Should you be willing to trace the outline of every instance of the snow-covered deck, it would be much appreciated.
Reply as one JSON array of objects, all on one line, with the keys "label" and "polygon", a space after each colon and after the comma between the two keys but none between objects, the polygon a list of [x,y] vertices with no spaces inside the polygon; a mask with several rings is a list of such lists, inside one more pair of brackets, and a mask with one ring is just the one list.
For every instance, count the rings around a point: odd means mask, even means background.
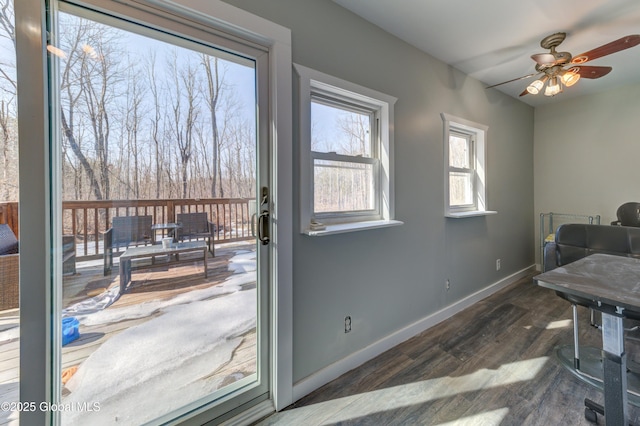
[{"label": "snow-covered deck", "polygon": [[[216,246],[216,256],[208,259],[208,278],[204,278],[202,259],[187,264],[160,269],[142,270],[133,273],[132,282],[126,293],[114,301],[119,283],[117,264],[110,276],[103,276],[102,261],[78,262],[76,275],[64,277],[63,302],[65,316],[74,316],[80,320],[80,338],[62,347],[63,402],[76,405],[98,403],[101,410],[90,412],[81,410],[62,413],[65,424],[98,424],[118,422],[141,424],[194,400],[206,397],[221,388],[256,372],[256,332],[255,252],[253,244],[239,242]],[[0,312],[0,401],[18,401],[19,326],[17,310]],[[0,412],[0,424],[17,424],[17,412]]]}]

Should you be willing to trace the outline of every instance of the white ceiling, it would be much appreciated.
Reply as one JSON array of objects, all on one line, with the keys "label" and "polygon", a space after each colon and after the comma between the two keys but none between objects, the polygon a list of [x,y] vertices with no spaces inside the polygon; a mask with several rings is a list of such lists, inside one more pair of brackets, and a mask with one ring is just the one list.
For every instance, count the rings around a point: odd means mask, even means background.
[{"label": "white ceiling", "polygon": [[[574,56],[631,34],[640,34],[640,1],[636,0],[333,0],[338,4],[348,9],[412,45],[475,78],[490,85],[534,73],[535,62],[530,58],[531,54],[549,52],[539,46],[543,37],[558,32],[567,32],[567,38],[556,50],[569,52]],[[614,67],[611,73],[598,79],[582,79],[575,85],[554,97],[546,97],[542,93],[518,98],[533,106],[543,105],[628,84],[640,83],[640,45],[588,62],[587,65]],[[501,85],[496,89],[516,98],[534,78]]]}]

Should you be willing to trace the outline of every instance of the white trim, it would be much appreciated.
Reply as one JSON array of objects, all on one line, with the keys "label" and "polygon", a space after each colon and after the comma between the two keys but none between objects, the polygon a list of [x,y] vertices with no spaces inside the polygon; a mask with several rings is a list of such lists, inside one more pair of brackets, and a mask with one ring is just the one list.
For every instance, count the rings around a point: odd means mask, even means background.
[{"label": "white trim", "polygon": [[293,389],[293,396],[294,402],[324,385],[401,343],[430,328],[445,320],[524,277],[536,267],[531,265],[484,288],[448,306],[401,329],[342,359],[305,378],[294,384]]},{"label": "white trim", "polygon": [[302,233],[309,236],[324,236],[345,233],[363,230],[376,229],[403,225],[404,222],[396,220],[378,220],[376,221],[368,221],[347,223],[345,224],[328,225],[323,229],[307,229]]},{"label": "white trim", "polygon": [[[478,213],[494,214],[498,212],[488,211],[487,190],[487,158],[488,126],[457,117],[443,112],[441,115],[443,121],[444,167],[444,213],[445,217],[451,217],[460,218],[485,215]],[[473,205],[463,206],[451,206],[450,201],[450,194],[449,181],[451,168],[449,162],[450,133],[455,131],[476,136],[473,150],[475,163],[473,168],[475,172],[474,181],[474,201]],[[474,214],[462,214],[464,213],[476,213]]]},{"label": "white trim", "polygon": [[[20,280],[20,339],[19,394],[22,402],[53,402],[52,377],[52,337],[54,320],[50,299],[52,283],[51,276],[51,244],[52,202],[49,191],[50,185],[50,147],[49,104],[47,72],[45,5],[44,0],[15,0],[14,5],[15,18],[17,79],[18,87],[19,168]],[[19,422],[24,425],[37,425],[52,424],[55,416],[48,410],[19,411]]]},{"label": "white trim", "polygon": [[[323,215],[322,222],[328,224],[342,224],[350,222],[378,221],[382,220],[389,221],[395,219],[394,196],[394,108],[397,98],[297,64],[293,64],[298,80],[297,106],[299,110],[300,176],[300,232],[309,235],[308,228],[313,218],[313,169],[311,147],[311,111],[312,93],[318,93],[336,99],[361,105],[376,111],[379,119],[378,146],[376,150],[379,161],[377,210],[372,216],[355,215],[348,213],[333,216]],[[369,229],[364,226],[359,229]]]},{"label": "white trim", "polygon": [[471,217],[484,216],[493,215],[499,213],[496,211],[492,211],[488,210],[482,211],[473,210],[471,211],[451,212],[445,213],[445,217],[454,218],[462,218]]}]

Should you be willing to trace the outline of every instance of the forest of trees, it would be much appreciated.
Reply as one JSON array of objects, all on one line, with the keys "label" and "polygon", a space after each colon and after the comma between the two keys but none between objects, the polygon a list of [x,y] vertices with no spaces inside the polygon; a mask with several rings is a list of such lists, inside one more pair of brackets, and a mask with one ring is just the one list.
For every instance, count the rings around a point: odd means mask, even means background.
[{"label": "forest of trees", "polygon": [[[193,43],[186,49],[59,11],[54,44],[47,47],[58,68],[53,90],[59,103],[57,126],[60,130],[53,142],[61,152],[62,197],[63,201],[80,200],[172,199],[179,198],[254,198],[256,182],[255,72],[248,60],[230,60],[230,56]],[[18,168],[17,97],[13,0],[0,0],[0,201],[18,201]],[[316,212],[372,209],[373,169],[367,165],[345,162],[317,161],[314,166],[315,184],[314,196]],[[319,122],[313,117],[312,150],[368,157],[372,155],[369,117],[362,114],[343,110]]]},{"label": "forest of trees", "polygon": [[[197,51],[171,45],[71,15],[59,13],[58,43],[48,49],[59,63],[60,129],[59,147],[62,154],[63,200],[78,200],[245,197],[254,197],[256,167],[255,102],[241,102],[242,93],[255,94],[255,80],[252,68]],[[16,83],[15,60],[15,36],[12,0],[0,0],[0,130],[0,201],[18,200]]]},{"label": "forest of trees", "polygon": [[7,200],[17,200],[18,192],[17,177],[18,173],[17,130],[16,104],[17,100],[17,92],[15,74],[15,32],[12,0],[0,0],[0,44],[2,48],[0,58],[0,201]]}]

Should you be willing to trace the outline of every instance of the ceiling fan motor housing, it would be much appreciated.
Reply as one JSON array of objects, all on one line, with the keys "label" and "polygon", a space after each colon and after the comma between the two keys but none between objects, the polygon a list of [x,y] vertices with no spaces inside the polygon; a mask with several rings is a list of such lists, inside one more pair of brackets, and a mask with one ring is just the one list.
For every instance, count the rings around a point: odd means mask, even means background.
[{"label": "ceiling fan motor housing", "polygon": [[542,39],[540,43],[540,46],[545,49],[555,50],[555,48],[563,42],[566,37],[566,32],[559,32],[548,36]]}]

